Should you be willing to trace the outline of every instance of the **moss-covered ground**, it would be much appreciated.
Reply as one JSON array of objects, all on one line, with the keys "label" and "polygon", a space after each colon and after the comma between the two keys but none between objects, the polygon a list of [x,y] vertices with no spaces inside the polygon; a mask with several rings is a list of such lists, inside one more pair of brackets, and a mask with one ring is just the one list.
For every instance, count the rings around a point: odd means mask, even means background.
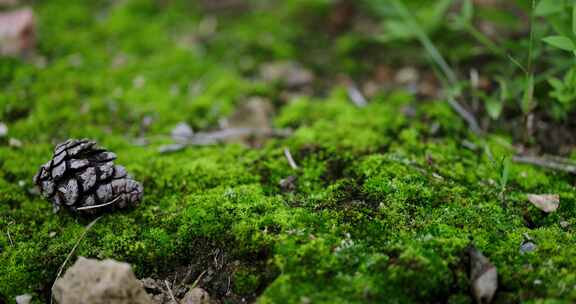
[{"label": "moss-covered ground", "polygon": [[[335,85],[317,96],[299,97],[283,105],[278,85],[251,76],[262,61],[293,59],[307,54],[297,43],[307,35],[305,22],[290,20],[302,10],[314,15],[323,1],[286,1],[280,9],[233,16],[218,16],[218,36],[202,37],[208,22],[195,5],[158,1],[106,1],[98,5],[68,0],[39,2],[34,6],[38,19],[38,51],[45,61],[0,58],[0,120],[9,125],[8,137],[20,139],[22,146],[9,145],[6,137],[0,144],[0,295],[11,303],[16,295],[30,292],[38,304],[47,300],[56,273],[90,220],[75,217],[65,211],[53,215],[50,203],[29,192],[35,171],[50,157],[54,144],[69,138],[92,138],[118,154],[118,159],[145,187],[144,201],[136,209],[105,215],[90,230],[72,256],[111,258],[132,263],[138,277],[159,276],[191,264],[193,277],[199,276],[215,258],[223,259],[222,276],[201,284],[217,299],[234,302],[242,298],[263,303],[472,303],[466,248],[472,242],[496,265],[500,277],[496,303],[567,303],[576,301],[576,194],[573,176],[506,161],[514,154],[506,135],[491,135],[479,140],[443,101],[416,102],[409,94],[399,91],[378,93],[364,109],[349,102],[345,89]],[[162,136],[183,120],[199,131],[216,127],[218,119],[231,113],[238,104],[253,96],[265,97],[275,105],[274,126],[294,129],[293,135],[284,139],[270,139],[259,149],[233,144],[193,147],[171,154],[158,154],[158,146],[168,141]],[[526,193],[559,193],[561,206],[555,213],[545,214],[527,202]],[[145,117],[153,118],[145,134],[153,139],[148,146],[135,145]],[[536,250],[522,255],[518,250],[527,235],[538,245]],[[281,191],[280,180],[295,175],[296,191]],[[300,169],[292,169],[283,155],[288,146]],[[492,152],[492,161],[482,147],[485,142]]]}]

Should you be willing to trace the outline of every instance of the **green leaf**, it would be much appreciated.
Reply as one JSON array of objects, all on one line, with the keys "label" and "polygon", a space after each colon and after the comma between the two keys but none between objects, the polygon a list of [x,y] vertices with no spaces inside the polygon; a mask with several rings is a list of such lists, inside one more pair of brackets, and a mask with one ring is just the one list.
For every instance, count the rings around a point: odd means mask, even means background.
[{"label": "green leaf", "polygon": [[464,0],[462,5],[461,14],[463,19],[467,21],[472,21],[472,20],[474,16],[474,3],[471,1],[473,0]]},{"label": "green leaf", "polygon": [[560,80],[556,78],[550,78],[549,77],[548,82],[555,90],[561,90],[564,86],[563,82]]},{"label": "green leaf", "polygon": [[510,98],[510,94],[506,80],[502,77],[498,77],[497,80],[499,84],[500,88],[500,99],[502,102],[503,103],[509,99]]},{"label": "green leaf", "polygon": [[564,36],[549,36],[542,39],[544,42],[550,44],[550,45],[563,50],[570,51],[574,51],[576,50],[576,46],[573,41],[569,38]]},{"label": "green leaf", "polygon": [[503,101],[498,99],[491,96],[486,98],[485,103],[485,107],[486,111],[491,119],[495,120],[499,118],[502,112],[503,106]]},{"label": "green leaf", "polygon": [[572,31],[573,35],[576,35],[576,4],[575,2],[572,6]]},{"label": "green leaf", "polygon": [[559,0],[541,0],[536,7],[533,13],[537,16],[545,16],[562,12],[564,8],[564,2]]}]

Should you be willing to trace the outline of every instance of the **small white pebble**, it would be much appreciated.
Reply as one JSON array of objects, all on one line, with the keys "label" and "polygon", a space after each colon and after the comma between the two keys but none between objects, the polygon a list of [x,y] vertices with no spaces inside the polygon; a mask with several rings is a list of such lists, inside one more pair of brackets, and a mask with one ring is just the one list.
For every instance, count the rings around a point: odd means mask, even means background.
[{"label": "small white pebble", "polygon": [[8,132],[8,128],[6,124],[2,122],[0,122],[0,137],[2,137],[6,136]]},{"label": "small white pebble", "polygon": [[28,294],[25,294],[17,296],[16,297],[15,299],[17,304],[27,304],[31,303],[32,297],[32,296]]},{"label": "small white pebble", "polygon": [[10,138],[9,141],[9,146],[13,147],[18,148],[22,147],[22,142],[19,140],[15,138]]}]

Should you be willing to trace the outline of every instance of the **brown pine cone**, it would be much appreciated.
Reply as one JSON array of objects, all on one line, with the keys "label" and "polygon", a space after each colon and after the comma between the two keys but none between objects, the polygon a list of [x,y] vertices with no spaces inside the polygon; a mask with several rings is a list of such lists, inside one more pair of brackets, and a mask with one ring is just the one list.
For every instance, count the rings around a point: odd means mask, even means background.
[{"label": "brown pine cone", "polygon": [[123,167],[112,163],[116,158],[115,154],[104,149],[96,146],[96,142],[87,139],[77,140],[71,139],[56,146],[52,159],[42,166],[34,178],[34,182],[40,190],[41,194],[52,202],[56,213],[63,206],[76,213],[83,214],[98,214],[103,212],[137,205],[141,199],[143,190],[141,184],[131,178]]}]

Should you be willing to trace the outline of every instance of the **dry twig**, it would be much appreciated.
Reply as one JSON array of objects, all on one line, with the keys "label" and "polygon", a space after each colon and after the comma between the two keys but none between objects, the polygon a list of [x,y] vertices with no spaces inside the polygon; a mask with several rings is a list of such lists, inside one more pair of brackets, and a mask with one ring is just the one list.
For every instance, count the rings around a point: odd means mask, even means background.
[{"label": "dry twig", "polygon": [[298,168],[298,166],[292,156],[290,152],[289,148],[285,147],[284,150],[284,154],[289,164],[292,169],[297,170]]},{"label": "dry twig", "polygon": [[175,304],[178,304],[178,301],[176,300],[172,290],[169,285],[169,282],[166,280],[164,280],[164,282],[168,291],[169,294],[171,298]]},{"label": "dry twig", "polygon": [[[51,293],[55,283],[55,282],[61,275],[65,266],[79,245],[86,235],[87,233],[102,216],[99,216],[99,217],[95,219],[86,226],[83,232],[77,240],[75,244],[60,267],[58,271],[55,279],[53,285],[52,283]],[[50,303],[53,303],[53,298],[52,294],[51,294]]]},{"label": "dry twig", "polygon": [[576,162],[569,159],[553,156],[535,157],[537,156],[514,156],[513,159],[515,162],[533,165],[549,169],[566,172],[573,174],[576,174]]},{"label": "dry twig", "polygon": [[14,245],[13,241],[11,237],[11,235],[8,229],[7,230],[7,235],[9,239],[11,247],[14,247]]},{"label": "dry twig", "polygon": [[273,129],[269,130],[250,128],[230,128],[211,132],[199,132],[194,134],[186,139],[181,139],[178,143],[159,147],[159,152],[162,153],[175,152],[183,149],[188,146],[201,145],[212,145],[220,143],[226,140],[248,136],[282,137],[286,137],[292,135],[292,130],[288,129]]},{"label": "dry twig", "polygon": [[347,93],[350,100],[353,103],[358,107],[361,108],[366,107],[368,103],[366,99],[360,90],[354,85],[349,85],[347,88]]},{"label": "dry twig", "polygon": [[193,283],[190,288],[191,289],[195,288],[197,286],[201,279],[207,271],[205,269],[197,278]]}]

